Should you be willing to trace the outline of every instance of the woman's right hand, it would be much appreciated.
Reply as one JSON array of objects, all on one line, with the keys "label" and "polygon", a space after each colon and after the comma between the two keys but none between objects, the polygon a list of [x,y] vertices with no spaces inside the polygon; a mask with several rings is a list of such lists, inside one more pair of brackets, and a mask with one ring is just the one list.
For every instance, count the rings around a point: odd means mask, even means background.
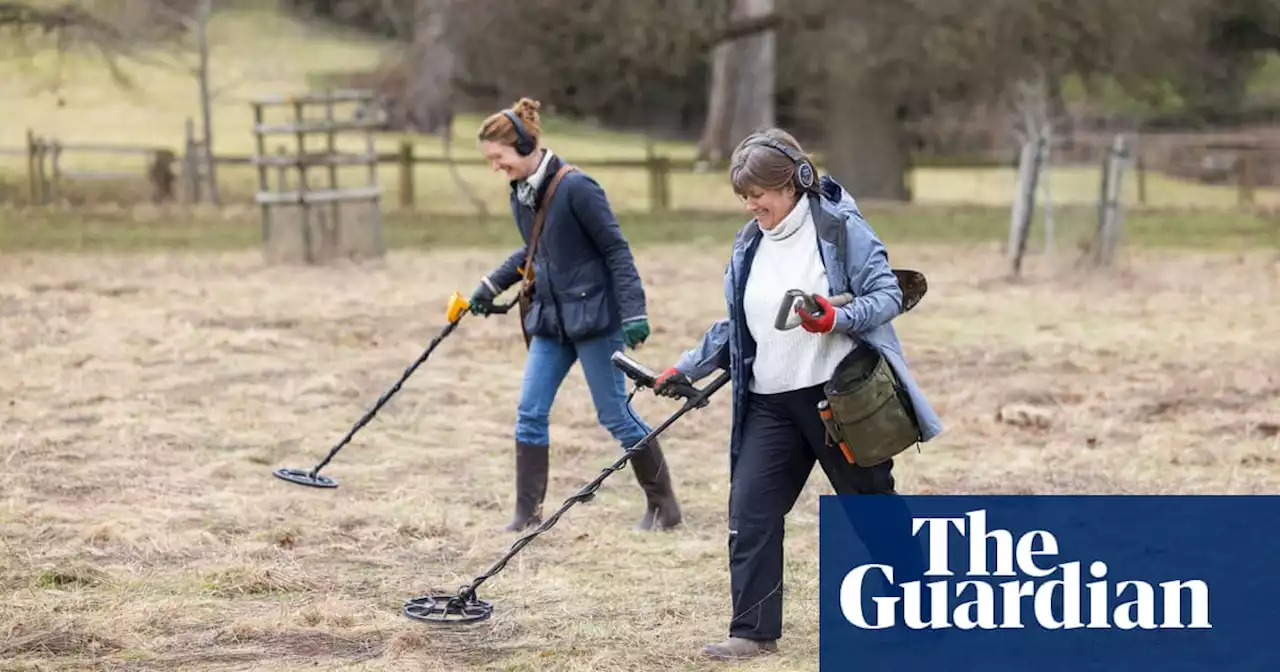
[{"label": "woman's right hand", "polygon": [[693,388],[691,379],[685,374],[674,367],[670,367],[657,377],[653,389],[656,395],[672,398],[683,398],[682,390],[686,391]]},{"label": "woman's right hand", "polygon": [[469,300],[470,306],[469,311],[475,315],[487,316],[493,310],[495,294],[486,282],[481,282],[473,292]]}]

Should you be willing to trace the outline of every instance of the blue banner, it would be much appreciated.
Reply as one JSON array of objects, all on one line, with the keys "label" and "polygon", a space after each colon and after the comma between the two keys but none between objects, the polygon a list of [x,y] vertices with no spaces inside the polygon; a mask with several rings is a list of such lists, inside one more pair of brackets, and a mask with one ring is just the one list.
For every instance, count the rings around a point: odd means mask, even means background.
[{"label": "blue banner", "polygon": [[1280,496],[824,496],[820,503],[820,670],[962,670],[1038,672],[1135,671],[1149,665],[1154,672],[1280,670]]}]

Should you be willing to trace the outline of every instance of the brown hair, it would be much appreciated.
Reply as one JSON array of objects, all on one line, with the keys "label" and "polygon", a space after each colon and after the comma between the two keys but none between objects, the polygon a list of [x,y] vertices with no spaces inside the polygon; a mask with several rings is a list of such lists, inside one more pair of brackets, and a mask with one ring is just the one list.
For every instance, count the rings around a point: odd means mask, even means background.
[{"label": "brown hair", "polygon": [[[481,141],[492,141],[514,146],[517,140],[517,135],[514,124],[504,113],[498,112],[486,118],[480,126],[477,138]],[[537,111],[540,107],[540,102],[526,97],[520,99],[510,108],[520,120],[527,135],[533,140],[535,148],[539,145],[541,132],[540,119]]]},{"label": "brown hair", "polygon": [[772,128],[752,134],[744,139],[735,149],[730,158],[729,178],[735,194],[745,197],[747,191],[753,187],[768,190],[780,190],[793,183],[797,165],[787,155],[765,144],[757,144],[762,139],[770,139],[787,147],[803,158],[808,158],[799,143],[790,133],[778,128]]}]

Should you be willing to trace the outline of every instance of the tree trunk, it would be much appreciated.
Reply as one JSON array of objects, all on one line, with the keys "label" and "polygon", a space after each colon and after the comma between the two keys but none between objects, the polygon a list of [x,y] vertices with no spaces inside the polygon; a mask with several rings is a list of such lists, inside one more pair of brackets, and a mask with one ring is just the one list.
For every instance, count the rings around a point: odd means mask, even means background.
[{"label": "tree trunk", "polygon": [[[738,142],[753,132],[775,124],[776,37],[771,29],[744,38],[720,43],[714,48],[712,74],[708,95],[708,111],[698,149],[698,159],[717,161],[729,155]],[[775,0],[733,0],[729,18],[734,21],[773,14]]]},{"label": "tree trunk", "polygon": [[714,49],[711,81],[709,85],[707,114],[701,139],[698,146],[697,159],[715,162],[723,159],[729,152],[727,139],[733,102],[732,54],[734,45],[731,41],[717,45]]},{"label": "tree trunk", "polygon": [[412,66],[409,85],[409,119],[416,132],[435,134],[451,132],[454,113],[451,102],[453,98],[452,83],[455,61],[454,55],[447,39],[447,27],[452,0],[416,0],[414,4],[412,57]]},{"label": "tree trunk", "polygon": [[212,0],[201,0],[198,10],[198,33],[197,37],[199,62],[197,71],[202,117],[203,146],[204,150],[206,184],[211,203],[215,206],[221,207],[221,200],[217,180],[214,157],[213,132],[210,85],[209,49],[207,27],[212,15]]},{"label": "tree trunk", "polygon": [[[775,86],[776,38],[773,29],[734,42],[734,97],[728,141],[730,148],[752,133],[775,125]],[[745,19],[772,14],[774,10],[775,0],[735,0],[735,19]]]},{"label": "tree trunk", "polygon": [[825,133],[825,169],[856,198],[902,201],[912,200],[906,184],[906,173],[909,167],[908,150],[903,126],[897,116],[897,95],[891,85],[892,79],[877,71],[875,64],[868,62],[866,45],[870,42],[861,22],[840,19],[831,21],[825,38],[827,93]]}]

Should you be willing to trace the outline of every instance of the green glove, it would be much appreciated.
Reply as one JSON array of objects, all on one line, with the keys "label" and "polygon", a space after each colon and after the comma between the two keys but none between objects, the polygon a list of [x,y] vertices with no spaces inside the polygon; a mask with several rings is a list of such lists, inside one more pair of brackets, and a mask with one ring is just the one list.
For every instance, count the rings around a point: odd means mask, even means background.
[{"label": "green glove", "polygon": [[647,339],[650,334],[650,328],[647,318],[642,317],[630,320],[623,323],[622,328],[625,347],[633,349]]},{"label": "green glove", "polygon": [[470,305],[469,311],[474,315],[478,315],[487,316],[490,312],[494,305],[495,292],[491,289],[486,279],[479,284],[472,294],[469,301]]}]

